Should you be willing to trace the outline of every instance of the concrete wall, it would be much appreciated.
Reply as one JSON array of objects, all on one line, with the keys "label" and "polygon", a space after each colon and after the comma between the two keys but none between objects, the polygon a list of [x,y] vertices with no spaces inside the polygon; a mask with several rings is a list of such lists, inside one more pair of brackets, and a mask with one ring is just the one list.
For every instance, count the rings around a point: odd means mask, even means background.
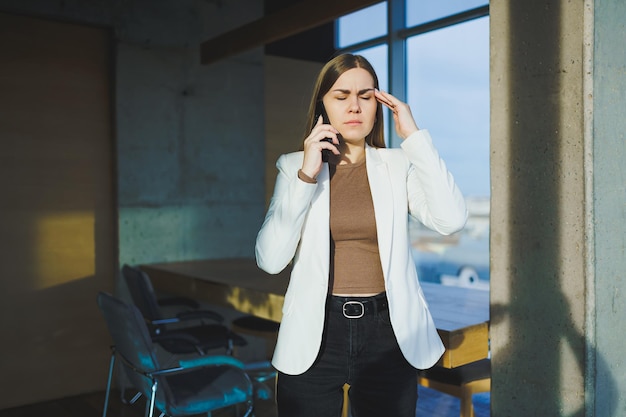
[{"label": "concrete wall", "polygon": [[564,2],[495,2],[491,2],[492,41],[492,107],[491,144],[492,151],[491,262],[491,342],[493,362],[492,410],[495,416],[539,416],[580,415],[584,408],[584,385],[585,263],[582,255],[585,247],[584,210],[584,154],[582,76],[582,2],[564,7]]},{"label": "concrete wall", "polygon": [[252,256],[256,229],[263,214],[263,160],[258,157],[264,153],[263,73],[263,50],[259,48],[213,65],[201,66],[199,60],[199,44],[212,36],[260,17],[263,12],[263,3],[254,0],[218,1],[178,1],[126,0],[89,2],[76,0],[63,2],[33,1],[28,2],[0,0],[0,10],[74,22],[111,27],[115,38],[115,114],[117,151],[120,263],[146,263],[160,261],[236,256]]},{"label": "concrete wall", "polygon": [[624,315],[624,235],[624,120],[624,71],[626,60],[623,50],[625,5],[619,0],[597,0],[593,2],[546,1],[514,2],[495,0],[490,2],[491,24],[491,152],[492,183],[491,222],[491,343],[493,363],[492,416],[625,416],[626,409],[623,350],[619,347],[626,329]]},{"label": "concrete wall", "polygon": [[590,176],[588,182],[594,193],[588,196],[587,207],[593,215],[589,220],[588,239],[594,243],[588,256],[589,266],[589,329],[587,333],[589,370],[596,378],[590,378],[588,391],[595,396],[590,398],[588,416],[603,417],[626,415],[626,359],[624,355],[624,343],[626,332],[626,249],[626,129],[626,119],[623,114],[626,107],[626,51],[624,47],[626,32],[624,21],[626,14],[626,2],[619,0],[595,0],[592,5],[593,19],[592,33],[593,51],[592,61],[593,75],[591,82],[593,101],[591,117],[586,120],[592,139],[588,145],[591,152],[587,163]]},{"label": "concrete wall", "polygon": [[[209,66],[200,65],[199,44],[214,35],[262,16],[263,3],[253,0],[211,1],[114,0],[90,1],[0,0],[0,11],[111,29],[113,46],[114,117],[112,121],[116,152],[116,176],[113,180],[118,222],[117,227],[108,231],[117,241],[119,264],[221,257],[252,256],[255,237],[264,213],[264,90],[263,50],[259,48]],[[0,396],[0,408],[77,394],[75,380],[71,387],[57,384],[53,392],[46,382],[28,387],[19,387]],[[81,367],[85,378],[80,384],[80,393],[104,389],[106,364],[93,361],[92,366]],[[65,323],[52,313],[42,329],[16,317],[12,324],[18,329],[25,325],[32,334],[61,334]],[[66,354],[46,351],[41,345],[62,382],[63,371],[76,363],[69,350]],[[24,380],[37,381],[41,376],[35,369],[24,368]],[[95,311],[95,292],[89,291],[81,296],[91,300]],[[56,301],[70,297],[59,292],[50,295]],[[11,357],[15,363],[28,363],[29,357]],[[107,345],[99,343],[88,348],[108,351]],[[67,346],[80,344],[80,340],[67,337]],[[112,288],[117,277],[111,276],[106,288]],[[103,324],[99,322],[102,338],[107,338]],[[2,284],[11,286],[11,276]]]},{"label": "concrete wall", "polygon": [[196,65],[198,48],[145,48],[135,45],[120,45],[118,57],[118,166],[120,262],[130,264],[220,257],[253,256],[254,239],[263,213],[264,130],[262,61],[256,53],[206,67]]},{"label": "concrete wall", "polygon": [[242,0],[233,2],[137,2],[121,14],[131,21],[123,23],[118,31],[121,37],[117,50],[116,85],[120,262],[130,264],[223,257],[252,256],[255,235],[264,210],[263,177],[264,127],[263,100],[263,52],[258,49],[209,66],[199,65],[199,43],[218,33],[262,15],[262,6],[259,2]]},{"label": "concrete wall", "polygon": [[[69,24],[0,12],[0,185],[1,195],[0,202],[0,326],[7,334],[0,350],[0,408],[47,396],[58,397],[90,387],[101,385],[102,373],[84,372],[97,364],[107,364],[109,338],[94,299],[98,290],[112,290],[117,262],[116,221],[113,191],[112,110],[109,31],[98,27]],[[32,383],[34,381],[59,381],[53,384]]]}]

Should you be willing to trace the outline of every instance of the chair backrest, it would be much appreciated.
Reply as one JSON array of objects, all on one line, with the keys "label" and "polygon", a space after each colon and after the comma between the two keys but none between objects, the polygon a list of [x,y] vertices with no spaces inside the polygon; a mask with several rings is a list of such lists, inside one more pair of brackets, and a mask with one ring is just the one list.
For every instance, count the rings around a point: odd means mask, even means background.
[{"label": "chair backrest", "polygon": [[122,268],[122,274],[125,281],[133,302],[141,312],[144,318],[151,320],[157,320],[162,318],[156,295],[149,277],[145,272],[136,267],[132,267],[125,264]]},{"label": "chair backrest", "polygon": [[136,306],[126,303],[120,299],[108,293],[100,291],[98,295],[97,301],[117,350],[121,353],[131,362],[137,365],[141,364],[140,369],[147,371],[155,371],[159,366],[155,349],[144,319]]},{"label": "chair backrest", "polygon": [[[96,300],[103,315],[114,344],[116,352],[120,354],[137,369],[146,372],[151,372],[159,369],[159,364],[154,346],[143,316],[135,306],[126,303],[110,294],[100,291]],[[135,372],[126,372],[133,386],[145,394],[150,392],[151,382],[149,378],[144,377],[140,374]]]}]

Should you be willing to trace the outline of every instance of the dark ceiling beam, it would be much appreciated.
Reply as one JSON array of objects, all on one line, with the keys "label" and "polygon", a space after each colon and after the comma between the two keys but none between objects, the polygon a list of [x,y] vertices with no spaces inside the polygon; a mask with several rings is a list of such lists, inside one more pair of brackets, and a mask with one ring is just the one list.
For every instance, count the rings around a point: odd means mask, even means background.
[{"label": "dark ceiling beam", "polygon": [[209,64],[244,51],[286,38],[336,19],[344,15],[379,2],[381,0],[303,0],[299,2],[267,15],[262,18],[208,40],[201,44],[201,64]]}]

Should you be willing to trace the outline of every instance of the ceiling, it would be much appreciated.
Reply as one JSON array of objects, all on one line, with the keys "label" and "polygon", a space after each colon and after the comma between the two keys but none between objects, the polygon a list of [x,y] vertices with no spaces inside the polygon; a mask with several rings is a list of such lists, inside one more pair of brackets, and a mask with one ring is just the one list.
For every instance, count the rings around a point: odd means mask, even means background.
[{"label": "ceiling", "polygon": [[208,64],[255,47],[266,46],[266,53],[277,55],[323,62],[327,61],[334,53],[334,20],[348,13],[379,2],[379,0],[266,0],[264,17],[205,41],[201,44],[201,60],[203,64]]}]

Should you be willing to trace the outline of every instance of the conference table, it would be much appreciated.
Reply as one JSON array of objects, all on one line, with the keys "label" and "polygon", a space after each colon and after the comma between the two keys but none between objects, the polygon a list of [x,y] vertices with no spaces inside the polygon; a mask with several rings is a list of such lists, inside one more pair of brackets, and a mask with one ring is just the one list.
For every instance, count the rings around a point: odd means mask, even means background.
[{"label": "conference table", "polygon": [[[140,266],[150,277],[157,292],[164,294],[189,297],[215,305],[231,307],[241,312],[280,322],[282,315],[282,307],[290,273],[289,267],[279,274],[272,275],[260,270],[253,259],[243,258],[230,258],[148,264]],[[445,352],[440,361],[440,365],[451,368],[486,358],[489,350],[489,291],[441,285],[433,283],[421,282],[422,287],[436,326],[446,348]]]}]

